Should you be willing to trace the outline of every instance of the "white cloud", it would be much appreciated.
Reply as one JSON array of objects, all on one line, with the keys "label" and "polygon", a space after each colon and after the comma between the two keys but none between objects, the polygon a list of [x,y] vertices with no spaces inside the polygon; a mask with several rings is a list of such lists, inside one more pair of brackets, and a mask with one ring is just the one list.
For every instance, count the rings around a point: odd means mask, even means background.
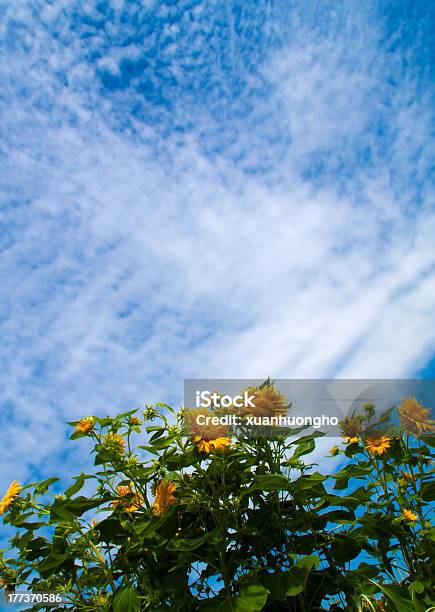
[{"label": "white cloud", "polygon": [[[4,481],[53,459],[63,446],[63,421],[89,413],[115,412],[154,400],[181,401],[183,377],[320,377],[327,376],[398,377],[412,374],[433,350],[435,301],[433,232],[435,217],[428,180],[427,102],[417,97],[410,74],[389,98],[390,109],[380,112],[384,70],[394,70],[380,44],[380,32],[362,13],[356,25],[317,43],[318,31],[304,30],[263,67],[270,86],[269,99],[251,94],[252,115],[229,118],[227,127],[200,105],[193,107],[195,123],[187,136],[169,132],[164,140],[159,129],[131,118],[131,130],[114,130],[112,99],[99,96],[92,66],[83,57],[87,42],[72,39],[70,47],[38,30],[33,35],[33,49],[4,68],[12,82],[6,117],[10,130],[6,137],[8,157],[3,183],[8,190],[6,224],[2,279],[4,314],[1,318],[3,395],[13,408],[5,408],[2,439],[13,441],[13,449],[0,469]],[[388,126],[388,136],[380,140],[371,123],[374,116]],[[324,167],[308,179],[304,172],[319,154]],[[200,131],[213,124],[223,130],[203,143]],[[109,51],[100,61],[114,70],[121,58]],[[28,77],[29,95],[18,95],[21,69]],[[370,149],[373,163],[362,163],[357,152],[364,147]],[[188,113],[189,105],[181,99],[177,112]],[[268,172],[246,173],[247,168],[269,168]],[[132,105],[137,93],[122,92]],[[226,141],[220,156],[212,153]],[[66,70],[66,85],[57,75]],[[278,139],[273,124],[284,130]],[[362,57],[373,42],[373,51]],[[54,19],[53,10],[43,18]]]}]

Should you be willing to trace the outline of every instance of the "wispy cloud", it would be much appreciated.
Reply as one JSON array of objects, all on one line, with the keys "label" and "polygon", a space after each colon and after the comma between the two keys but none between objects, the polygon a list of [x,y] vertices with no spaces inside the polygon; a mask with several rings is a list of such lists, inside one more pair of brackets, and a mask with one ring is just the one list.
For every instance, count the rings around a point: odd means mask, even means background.
[{"label": "wispy cloud", "polygon": [[431,121],[428,75],[423,68],[425,15],[414,15],[414,44],[400,30],[391,34],[391,15],[381,14],[375,5],[308,3],[286,10],[260,2],[254,7],[191,2],[180,7],[162,4],[57,2],[17,2],[3,10],[5,60],[2,65],[3,113],[4,119],[1,302],[2,363],[2,439],[13,449],[0,465],[1,479],[25,478],[33,470],[52,472],[54,458],[64,450],[64,420],[90,413],[113,412],[156,400],[180,403],[183,377],[319,377],[323,376],[398,377],[413,374],[427,362],[435,345],[434,209],[430,172],[429,134]]}]

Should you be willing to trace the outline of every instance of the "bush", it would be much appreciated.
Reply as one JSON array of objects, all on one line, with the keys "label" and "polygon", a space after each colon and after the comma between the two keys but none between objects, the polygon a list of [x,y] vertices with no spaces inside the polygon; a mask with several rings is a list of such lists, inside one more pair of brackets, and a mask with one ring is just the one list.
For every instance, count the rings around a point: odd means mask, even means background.
[{"label": "bush", "polygon": [[[268,436],[221,428],[191,428],[192,414],[176,413],[163,404],[109,418],[88,417],[73,423],[72,439],[87,437],[94,441],[95,468],[92,474],[80,474],[62,495],[51,495],[57,477],[25,486],[13,483],[0,506],[5,522],[19,529],[11,541],[11,550],[0,557],[0,575],[5,590],[58,591],[69,595],[59,609],[132,611],[143,610],[231,610],[239,612],[283,610],[370,610],[425,611],[435,602],[432,587],[435,531],[427,519],[434,492],[430,450],[434,441],[426,412],[413,408],[408,397],[399,408],[401,428],[382,430],[384,421],[373,424],[373,408],[366,405],[365,414],[342,421],[343,447],[330,449],[331,455],[341,454],[344,465],[338,472],[325,476],[306,463],[319,433],[297,437],[302,431],[285,429]],[[94,494],[80,495],[82,489],[92,490]],[[274,405],[280,410],[278,393]]]}]

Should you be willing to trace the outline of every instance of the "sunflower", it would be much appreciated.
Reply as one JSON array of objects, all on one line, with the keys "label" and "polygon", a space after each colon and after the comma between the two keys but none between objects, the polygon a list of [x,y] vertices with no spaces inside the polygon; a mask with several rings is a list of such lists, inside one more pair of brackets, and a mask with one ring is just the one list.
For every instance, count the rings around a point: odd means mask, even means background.
[{"label": "sunflower", "polygon": [[174,495],[175,490],[176,492],[177,487],[176,483],[172,481],[161,480],[160,482],[153,487],[153,492],[155,496],[153,507],[155,512],[160,515],[166,513],[170,505],[177,503],[177,499]]},{"label": "sunflower", "polygon": [[104,437],[104,444],[112,448],[121,454],[125,453],[125,446],[126,444],[124,438],[120,434],[111,432]]},{"label": "sunflower", "polygon": [[231,443],[231,439],[228,437],[229,429],[226,425],[218,423],[212,423],[211,420],[216,415],[206,409],[189,409],[184,414],[184,418],[188,432],[189,432],[199,451],[209,453],[213,450],[223,450]]},{"label": "sunflower", "polygon": [[0,502],[0,515],[4,514],[9,508],[15,500],[22,488],[18,481],[14,480],[11,484]]},{"label": "sunflower", "polygon": [[407,521],[416,521],[418,518],[417,514],[416,514],[411,510],[407,509],[403,509],[402,512],[402,517]]},{"label": "sunflower", "polygon": [[76,431],[82,433],[87,433],[92,430],[94,423],[94,417],[90,416],[83,418],[78,421],[75,426]]},{"label": "sunflower", "polygon": [[227,437],[219,437],[212,439],[205,439],[200,436],[195,436],[193,439],[197,447],[200,452],[210,453],[214,450],[225,450],[231,443],[231,439]]},{"label": "sunflower", "polygon": [[382,455],[390,446],[391,438],[387,436],[381,436],[379,437],[373,436],[366,438],[366,448],[372,456],[378,455]]},{"label": "sunflower", "polygon": [[415,397],[407,397],[402,400],[398,408],[398,411],[402,427],[406,431],[419,436],[434,429],[434,421],[428,418],[429,413],[429,409],[424,408],[422,404],[418,402]]},{"label": "sunflower", "polygon": [[129,513],[134,512],[143,505],[143,499],[142,495],[134,492],[132,482],[128,486],[118,485],[117,490],[118,496],[121,498],[127,498],[125,499],[117,499],[112,502],[113,507],[120,506],[122,510]]},{"label": "sunflower", "polygon": [[338,446],[334,445],[334,446],[330,448],[329,453],[332,456],[337,456],[339,454],[339,450],[340,450]]},{"label": "sunflower", "polygon": [[246,390],[250,396],[254,396],[251,400],[254,406],[250,406],[243,409],[245,413],[259,418],[266,417],[278,417],[287,414],[289,404],[285,396],[275,389],[275,388],[272,384],[268,384],[262,387],[248,387]]}]

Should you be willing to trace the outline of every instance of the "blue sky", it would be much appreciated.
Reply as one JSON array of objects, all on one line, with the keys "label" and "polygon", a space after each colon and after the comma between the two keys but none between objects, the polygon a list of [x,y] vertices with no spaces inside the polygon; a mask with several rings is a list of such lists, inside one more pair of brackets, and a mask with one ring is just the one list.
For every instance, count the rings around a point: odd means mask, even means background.
[{"label": "blue sky", "polygon": [[435,221],[433,168],[433,4],[421,1],[369,2],[273,2],[127,1],[17,0],[0,4],[2,53],[0,69],[2,149],[0,240],[1,430],[0,484],[3,488],[13,477],[25,482],[36,473],[50,475],[54,467],[67,476],[86,466],[86,453],[71,442],[65,451],[66,421],[88,414],[116,413],[157,400],[180,404],[184,378],[410,377],[435,375]]}]

